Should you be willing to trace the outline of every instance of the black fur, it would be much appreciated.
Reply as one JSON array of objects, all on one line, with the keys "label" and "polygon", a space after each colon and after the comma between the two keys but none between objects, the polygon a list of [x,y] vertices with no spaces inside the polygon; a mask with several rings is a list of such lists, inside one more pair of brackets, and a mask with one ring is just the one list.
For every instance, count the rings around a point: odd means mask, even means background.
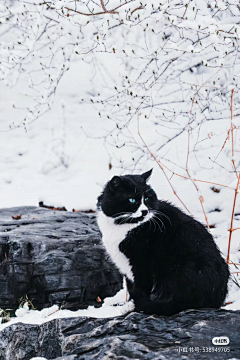
[{"label": "black fur", "polygon": [[[134,283],[127,279],[127,284],[130,295],[134,302],[136,311],[142,311],[147,314],[171,315],[186,309],[213,308],[218,308],[223,305],[227,292],[227,286],[229,275],[229,270],[227,265],[214,241],[212,236],[202,224],[184,213],[179,209],[166,201],[158,200],[156,194],[146,182],[152,171],[141,175],[129,175],[113,178],[106,186],[98,201],[98,205],[106,215],[114,218],[118,217],[114,222],[120,226],[124,222],[131,223],[131,218],[125,221],[123,216],[120,222],[118,214],[134,212],[140,204],[143,194],[150,199],[145,202],[150,212],[155,211],[154,218],[140,225],[128,233],[125,239],[120,243],[119,248],[129,259],[134,277]],[[128,199],[134,197],[137,204],[131,204]],[[143,219],[137,218],[139,222]]]}]

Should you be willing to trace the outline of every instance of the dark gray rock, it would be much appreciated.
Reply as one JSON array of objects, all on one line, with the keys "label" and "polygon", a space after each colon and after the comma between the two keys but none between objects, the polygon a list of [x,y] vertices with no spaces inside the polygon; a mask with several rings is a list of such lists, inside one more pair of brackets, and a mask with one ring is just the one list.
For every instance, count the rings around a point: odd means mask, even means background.
[{"label": "dark gray rock", "polygon": [[[38,356],[56,360],[77,360],[110,359],[114,360],[143,359],[196,359],[223,360],[240,358],[240,311],[210,310],[202,310],[186,311],[171,317],[149,316],[137,313],[131,313],[125,316],[110,319],[74,318],[57,319],[42,325],[24,325],[20,323],[8,327],[0,332],[0,360],[29,360],[33,357]],[[217,336],[228,336],[231,343],[227,346],[214,346],[211,339]]]},{"label": "dark gray rock", "polygon": [[[64,308],[75,309],[83,308],[89,305],[99,305],[96,300],[98,296],[102,299],[114,295],[121,287],[123,279],[115,267],[109,262],[100,242],[100,235],[94,214],[89,214],[50,210],[36,207],[20,207],[0,210],[0,308],[7,308],[16,309],[18,305],[18,299],[27,294],[37,309],[57,304],[64,306]],[[21,215],[21,219],[17,220],[12,219],[13,215]]]}]

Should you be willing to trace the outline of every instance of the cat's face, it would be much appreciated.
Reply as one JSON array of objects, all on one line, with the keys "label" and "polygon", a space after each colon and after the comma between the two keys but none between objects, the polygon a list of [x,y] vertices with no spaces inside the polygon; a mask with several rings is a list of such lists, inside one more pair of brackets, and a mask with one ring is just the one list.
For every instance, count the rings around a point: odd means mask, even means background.
[{"label": "cat's face", "polygon": [[115,224],[134,224],[139,223],[150,217],[151,210],[155,208],[155,204],[157,200],[156,194],[146,182],[151,175],[152,170],[151,170],[141,175],[136,175],[114,176],[106,185],[102,193],[98,199],[98,209],[103,211],[104,214],[115,219]]}]

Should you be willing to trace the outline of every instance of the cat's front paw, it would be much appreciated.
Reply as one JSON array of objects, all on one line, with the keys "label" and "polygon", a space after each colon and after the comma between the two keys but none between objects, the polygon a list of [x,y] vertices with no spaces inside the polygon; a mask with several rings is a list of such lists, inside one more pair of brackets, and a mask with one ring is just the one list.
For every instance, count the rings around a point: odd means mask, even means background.
[{"label": "cat's front paw", "polygon": [[131,300],[130,300],[121,307],[121,315],[125,315],[127,313],[134,311],[135,307],[135,305],[133,301]]}]

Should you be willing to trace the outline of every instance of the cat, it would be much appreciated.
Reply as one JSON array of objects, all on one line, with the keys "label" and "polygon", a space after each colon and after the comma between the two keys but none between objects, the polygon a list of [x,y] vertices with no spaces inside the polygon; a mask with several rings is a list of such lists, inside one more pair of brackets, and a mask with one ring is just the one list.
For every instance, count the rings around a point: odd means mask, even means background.
[{"label": "cat", "polygon": [[126,278],[128,291],[135,307],[135,311],[151,314],[170,316],[186,309],[219,308],[223,305],[227,292],[227,287],[229,276],[228,266],[215,243],[212,236],[202,224],[167,201],[158,200],[155,192],[147,183],[151,175],[152,170],[139,175],[133,175],[115,176],[107,183],[98,199],[97,205],[98,211],[98,223],[102,236],[102,241],[111,259]]}]

